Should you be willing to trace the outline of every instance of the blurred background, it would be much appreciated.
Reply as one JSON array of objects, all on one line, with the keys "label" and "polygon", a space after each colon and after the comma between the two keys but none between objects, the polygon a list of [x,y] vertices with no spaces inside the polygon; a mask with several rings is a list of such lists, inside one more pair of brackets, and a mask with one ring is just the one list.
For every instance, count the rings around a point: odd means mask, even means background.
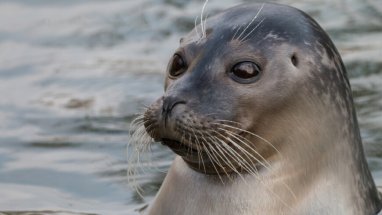
[{"label": "blurred background", "polygon": [[[142,198],[126,184],[126,148],[129,125],[135,114],[163,93],[163,78],[167,62],[178,44],[179,38],[193,28],[195,17],[200,14],[204,1],[172,0],[54,0],[0,0],[0,214],[63,214],[74,213],[97,214],[133,214],[134,210],[152,199],[160,185],[173,157],[171,152],[158,144],[154,145],[152,160],[158,171],[145,172],[136,177],[145,192]],[[330,35],[340,52],[346,65],[353,90],[365,149],[370,167],[378,185],[382,185],[382,0],[277,0],[273,2],[289,4],[303,10],[315,18]],[[225,0],[210,0],[205,13],[211,16],[221,10],[240,3],[255,1]]]}]

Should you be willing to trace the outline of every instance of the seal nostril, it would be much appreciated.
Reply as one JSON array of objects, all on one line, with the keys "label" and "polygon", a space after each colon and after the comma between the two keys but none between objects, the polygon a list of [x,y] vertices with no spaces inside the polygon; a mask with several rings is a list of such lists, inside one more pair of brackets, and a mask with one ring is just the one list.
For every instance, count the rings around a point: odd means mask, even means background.
[{"label": "seal nostril", "polygon": [[173,109],[176,105],[181,104],[185,104],[186,102],[182,100],[178,100],[177,98],[169,96],[170,97],[166,97],[163,99],[162,116],[164,120],[164,124],[166,128],[168,117],[170,116]]},{"label": "seal nostril", "polygon": [[298,61],[296,54],[293,54],[291,57],[291,61],[294,66],[297,67]]},{"label": "seal nostril", "polygon": [[172,110],[176,105],[180,104],[184,104],[187,102],[183,101],[176,101],[178,102],[174,102],[170,107],[168,111],[170,114]]}]

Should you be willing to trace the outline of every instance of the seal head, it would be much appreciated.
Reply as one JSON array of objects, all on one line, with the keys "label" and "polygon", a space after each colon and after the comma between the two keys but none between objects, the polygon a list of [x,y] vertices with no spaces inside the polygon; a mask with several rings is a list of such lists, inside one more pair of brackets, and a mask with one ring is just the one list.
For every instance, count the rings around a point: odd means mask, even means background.
[{"label": "seal head", "polygon": [[[312,18],[297,9],[277,4],[249,4],[231,8],[207,20],[203,26],[197,26],[188,35],[181,39],[180,46],[175,52],[168,65],[164,95],[148,108],[144,116],[147,133],[153,138],[168,146],[194,171],[204,174],[232,177],[239,175],[258,175],[272,173],[272,177],[282,179],[303,200],[309,199],[305,190],[311,190],[310,184],[322,176],[345,183],[339,188],[346,196],[346,202],[353,202],[352,209],[359,214],[374,214],[382,207],[364,155],[356,115],[353,104],[351,89],[342,60],[330,38]],[[304,206],[301,210],[306,212],[312,209]],[[296,181],[305,181],[303,186]]]}]

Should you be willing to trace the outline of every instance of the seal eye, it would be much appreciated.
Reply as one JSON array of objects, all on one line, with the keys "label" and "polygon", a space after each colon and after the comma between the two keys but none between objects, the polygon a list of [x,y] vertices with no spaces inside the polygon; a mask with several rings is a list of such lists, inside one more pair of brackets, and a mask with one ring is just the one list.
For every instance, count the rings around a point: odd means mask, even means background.
[{"label": "seal eye", "polygon": [[230,74],[232,79],[240,83],[251,83],[257,80],[260,74],[260,67],[256,64],[252,62],[248,61],[244,61],[236,64],[232,67]]},{"label": "seal eye", "polygon": [[172,59],[169,70],[169,73],[170,77],[174,78],[182,74],[186,71],[186,64],[184,60],[179,54],[175,54]]}]

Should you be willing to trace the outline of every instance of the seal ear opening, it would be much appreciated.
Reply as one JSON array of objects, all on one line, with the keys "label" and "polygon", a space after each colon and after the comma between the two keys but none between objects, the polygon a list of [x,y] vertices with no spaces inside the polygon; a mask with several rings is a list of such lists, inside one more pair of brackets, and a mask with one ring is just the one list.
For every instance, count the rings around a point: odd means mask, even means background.
[{"label": "seal ear opening", "polygon": [[298,61],[297,57],[295,53],[293,53],[293,55],[291,57],[291,61],[294,66],[297,67],[298,63]]}]

